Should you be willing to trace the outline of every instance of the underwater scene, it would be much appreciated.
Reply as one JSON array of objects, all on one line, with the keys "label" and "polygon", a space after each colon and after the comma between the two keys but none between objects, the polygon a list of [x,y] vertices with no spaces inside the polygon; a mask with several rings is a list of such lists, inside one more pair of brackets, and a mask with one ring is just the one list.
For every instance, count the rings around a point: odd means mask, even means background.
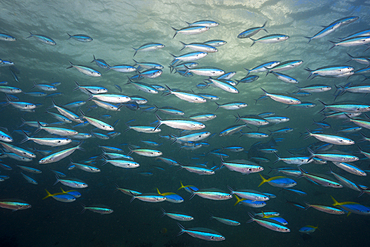
[{"label": "underwater scene", "polygon": [[370,79],[370,1],[247,0],[243,1],[216,0],[198,1],[189,0],[119,1],[55,1],[15,0],[1,2],[0,35],[0,246],[13,247],[46,246],[135,247],[258,246],[366,246],[370,227],[370,162]]}]

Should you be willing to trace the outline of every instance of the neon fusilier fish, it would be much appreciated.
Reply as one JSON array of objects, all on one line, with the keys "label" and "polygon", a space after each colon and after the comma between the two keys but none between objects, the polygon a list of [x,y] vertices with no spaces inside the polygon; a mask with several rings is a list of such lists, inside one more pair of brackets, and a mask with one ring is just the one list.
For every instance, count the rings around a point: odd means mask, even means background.
[{"label": "neon fusilier fish", "polygon": [[209,30],[211,28],[208,26],[189,26],[180,29],[176,29],[172,27],[172,28],[175,32],[173,38],[179,33],[187,35],[192,35],[202,33]]},{"label": "neon fusilier fish", "polygon": [[158,43],[148,43],[143,45],[142,45],[138,48],[132,48],[136,51],[135,52],[133,56],[135,56],[137,52],[143,52],[152,51],[164,48],[165,46],[165,45]]},{"label": "neon fusilier fish", "polygon": [[265,28],[266,23],[267,25],[267,21],[260,27],[258,27],[250,28],[244,31],[239,34],[238,34],[237,38],[249,38],[254,35],[258,33],[259,31],[264,30],[266,32],[268,31]]},{"label": "neon fusilier fish", "polygon": [[253,46],[256,42],[261,43],[276,43],[284,41],[285,41],[290,38],[289,37],[288,35],[278,34],[273,34],[269,35],[262,37],[258,39],[254,39],[250,38],[253,42],[251,46]]},{"label": "neon fusilier fish", "polygon": [[49,45],[54,45],[52,46],[56,45],[56,42],[51,38],[44,35],[38,34],[34,34],[30,32],[30,36],[26,37],[29,38],[34,37],[36,39],[41,42]]},{"label": "neon fusilier fish", "polygon": [[89,36],[83,34],[79,34],[71,35],[68,33],[67,33],[69,37],[68,39],[72,39],[82,42],[89,42],[94,41],[92,40],[94,39]]},{"label": "neon fusilier fish", "polygon": [[86,75],[94,77],[101,77],[101,73],[97,71],[92,68],[85,66],[79,65],[75,65],[71,62],[69,62],[70,64],[70,66],[66,68],[68,69],[71,68],[75,68],[80,72]]}]

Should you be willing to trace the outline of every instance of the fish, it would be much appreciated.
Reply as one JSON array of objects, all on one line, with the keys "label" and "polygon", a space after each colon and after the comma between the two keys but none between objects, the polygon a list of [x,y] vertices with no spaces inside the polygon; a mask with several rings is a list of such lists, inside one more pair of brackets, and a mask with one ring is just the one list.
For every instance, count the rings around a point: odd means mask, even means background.
[{"label": "fish", "polygon": [[56,42],[51,38],[47,36],[39,34],[34,34],[30,32],[30,36],[26,37],[29,38],[34,37],[34,38],[43,43],[54,46],[56,45]]},{"label": "fish", "polygon": [[222,104],[223,105],[216,103],[218,102],[214,102],[217,104],[217,108],[216,110],[221,107],[222,108],[228,110],[238,110],[244,108],[248,106],[246,103],[240,102],[234,102]]},{"label": "fish", "polygon": [[313,231],[314,233],[317,228],[318,230],[318,226],[314,227],[316,226],[306,225],[308,226],[301,227],[299,230],[300,233],[309,234],[313,233]]},{"label": "fish", "polygon": [[205,128],[205,126],[203,123],[189,120],[163,120],[157,115],[156,115],[158,122],[159,122],[155,128],[157,129],[159,127],[163,124],[168,126],[172,128],[186,130],[199,130]]},{"label": "fish", "polygon": [[272,222],[272,221],[260,219],[255,218],[249,211],[248,213],[251,218],[247,223],[253,222],[254,221],[258,223],[260,225],[274,231],[286,233],[290,232],[290,229],[280,224]]},{"label": "fish", "polygon": [[341,23],[339,22],[335,22],[330,25],[326,27],[314,35],[315,36],[309,37],[304,37],[309,39],[308,43],[310,43],[310,41],[314,39],[318,39],[323,37],[333,32],[341,26]]},{"label": "fish", "polygon": [[82,113],[82,118],[89,122],[92,125],[100,129],[107,131],[113,131],[114,129],[114,127],[102,121],[101,120],[86,116],[80,109],[81,115]]},{"label": "fish", "polygon": [[267,21],[260,27],[258,27],[250,28],[244,31],[239,34],[238,34],[237,38],[249,38],[258,33],[259,31],[264,30],[266,32],[268,31],[265,28],[266,23],[267,25]]},{"label": "fish", "polygon": [[82,148],[81,147],[82,143],[78,144],[80,145],[74,147],[62,150],[51,154],[41,159],[40,159],[38,163],[42,165],[47,164],[58,162],[58,161],[63,159],[64,158],[69,156],[74,153],[74,151],[78,150],[79,149],[81,150]]},{"label": "fish", "polygon": [[81,34],[69,35],[71,34],[67,33],[69,37],[68,39],[72,39],[82,42],[89,42],[93,41],[93,37],[92,39],[91,37],[87,35]]},{"label": "fish", "polygon": [[131,99],[129,96],[118,94],[91,94],[89,100],[95,99],[106,102],[111,103],[125,103],[131,101]]},{"label": "fish", "polygon": [[[120,158],[115,156],[113,157],[109,154],[104,153],[112,159],[106,159],[105,158],[104,163],[109,163],[117,167],[124,168],[136,168],[140,166],[139,163],[136,162],[132,160],[127,160],[117,159]],[[125,158],[127,157],[123,157],[121,158]]]},{"label": "fish", "polygon": [[2,33],[0,33],[0,40],[3,41],[9,41],[13,42],[11,41],[16,41],[16,38],[8,34]]},{"label": "fish", "polygon": [[276,43],[288,40],[289,38],[289,36],[288,35],[280,34],[271,34],[257,39],[253,39],[249,37],[253,42],[251,46],[253,46],[256,42],[261,43]]},{"label": "fish", "polygon": [[329,48],[329,50],[337,46],[342,46],[346,47],[350,46],[367,45],[369,42],[370,44],[370,36],[358,36],[360,37],[355,37],[342,40],[338,42],[329,41],[333,44],[331,48]]},{"label": "fish", "polygon": [[202,67],[190,68],[186,66],[185,65],[186,70],[186,73],[192,73],[198,75],[211,77],[212,76],[222,76],[225,72],[224,70],[216,68],[208,67]]},{"label": "fish", "polygon": [[262,172],[264,169],[263,167],[253,162],[244,160],[235,160],[237,161],[232,162],[234,161],[226,162],[222,161],[221,166],[225,166],[231,171],[235,171],[244,174],[246,174]]},{"label": "fish", "polygon": [[213,216],[210,217],[213,219],[215,219],[220,222],[227,225],[234,226],[239,226],[241,223],[237,221],[229,219],[219,217]]},{"label": "fish", "polygon": [[348,212],[357,214],[362,215],[369,215],[370,213],[370,207],[365,206],[361,204],[354,202],[340,202],[340,203],[337,201],[331,196],[331,197],[334,202],[333,206],[338,206],[344,210]]},{"label": "fish", "polygon": [[172,28],[175,32],[173,39],[179,33],[187,35],[190,35],[199,34],[207,31],[211,28],[208,26],[200,26],[196,25],[198,26],[190,26],[179,29],[175,29],[173,26]]},{"label": "fish", "polygon": [[79,188],[77,189],[83,188],[87,188],[88,186],[88,184],[83,181],[79,179],[71,178],[60,178],[56,177],[57,179],[54,185],[59,182],[66,186],[73,188]]},{"label": "fish", "polygon": [[1,199],[0,202],[0,207],[2,208],[9,209],[14,211],[23,210],[31,208],[31,205],[28,203],[18,199]]},{"label": "fish", "polygon": [[197,238],[208,241],[224,241],[225,239],[225,237],[217,232],[210,229],[204,228],[195,228],[185,229],[182,225],[178,223],[178,227],[179,226],[181,231],[180,232],[178,235],[180,235],[184,233],[186,233],[191,236]]},{"label": "fish", "polygon": [[356,143],[352,140],[348,138],[338,136],[334,135],[322,134],[311,133],[307,128],[308,135],[314,137],[319,140],[325,142],[330,143],[336,145],[352,145]]},{"label": "fish", "polygon": [[354,72],[354,68],[352,66],[348,66],[342,65],[344,66],[327,66],[319,68],[315,70],[312,70],[308,68],[305,68],[306,71],[310,72],[310,75],[307,77],[312,79],[318,76],[325,77],[331,76],[333,77],[343,75],[345,75],[349,73]]},{"label": "fish", "polygon": [[269,93],[262,88],[261,87],[262,90],[265,94],[265,96],[269,97],[273,100],[281,103],[288,104],[296,105],[297,104],[301,104],[301,101],[298,99],[288,96],[276,94],[273,94]]},{"label": "fish", "polygon": [[218,80],[210,78],[209,80],[214,86],[219,88],[227,92],[236,94],[239,93],[239,90],[233,86],[228,83],[221,80]]},{"label": "fish", "polygon": [[[232,198],[232,195],[221,190],[215,188],[211,188],[209,189],[200,189],[196,191],[190,190],[192,191],[192,194],[191,198],[192,198],[196,195],[203,198],[213,200],[218,200],[216,201],[223,200],[228,200]],[[189,188],[191,189],[191,187]]]},{"label": "fish", "polygon": [[76,197],[75,197],[67,192],[66,192],[62,189],[61,188],[62,192],[60,192],[52,194],[47,190],[45,189],[47,196],[44,197],[43,200],[49,197],[51,197],[56,200],[62,202],[74,202],[76,199]]},{"label": "fish", "polygon": [[310,208],[311,207],[319,211],[330,214],[338,215],[342,215],[346,213],[346,212],[341,209],[336,208],[338,207],[325,206],[327,205],[312,204],[306,203],[306,209]]},{"label": "fish", "polygon": [[27,182],[32,184],[36,185],[39,183],[37,181],[29,176],[28,176],[21,172],[22,176],[24,177]]},{"label": "fish", "polygon": [[191,166],[180,165],[181,168],[186,170],[192,173],[195,173],[199,175],[211,175],[215,174],[215,172],[214,170],[203,167]]},{"label": "fish", "polygon": [[285,188],[289,188],[294,186],[298,184],[292,179],[283,176],[279,176],[268,178],[270,179],[266,179],[260,174],[259,174],[262,180],[258,187],[259,187],[263,184],[267,182],[268,183],[272,186],[276,187]]},{"label": "fish", "polygon": [[93,61],[91,61],[91,63],[95,62],[98,67],[105,69],[109,69],[110,67],[110,65],[106,63],[103,59],[96,59],[94,55],[93,56]]},{"label": "fish", "polygon": [[147,43],[143,45],[142,45],[138,48],[132,48],[136,51],[135,52],[133,56],[135,56],[137,52],[144,52],[156,50],[161,49],[165,47],[165,45],[158,43]]},{"label": "fish", "polygon": [[140,201],[156,203],[165,201],[166,199],[166,197],[161,195],[156,194],[152,194],[148,193],[149,194],[142,194],[136,195],[132,194],[132,198],[130,202],[131,202],[135,199],[139,199]]},{"label": "fish", "polygon": [[199,20],[201,21],[196,21],[192,23],[186,22],[189,26],[200,26],[215,27],[219,25],[219,23],[215,21],[209,20]]},{"label": "fish", "polygon": [[183,214],[175,213],[166,212],[162,207],[161,209],[163,213],[163,216],[168,216],[170,218],[180,221],[190,221],[194,220],[194,217],[192,216],[187,215]]},{"label": "fish", "polygon": [[151,157],[157,157],[162,155],[162,152],[158,150],[148,149],[136,148],[138,149],[130,149],[130,151],[128,155],[131,155],[129,154],[135,153],[142,156]]},{"label": "fish", "polygon": [[177,97],[188,102],[195,103],[205,103],[206,101],[206,99],[196,94],[184,92],[178,91],[174,91],[171,89],[166,85],[166,86],[169,91],[168,95],[169,94],[173,94]]},{"label": "fish", "polygon": [[102,215],[109,214],[113,213],[113,210],[106,206],[88,206],[82,205],[83,207],[82,213],[87,210],[92,211],[92,212],[102,214]]},{"label": "fish", "polygon": [[218,51],[217,48],[214,47],[210,45],[207,45],[203,43],[193,43],[185,44],[185,43],[180,41],[180,42],[183,46],[183,47],[180,51],[186,48],[188,48],[197,51],[201,51],[209,53],[214,53]]},{"label": "fish", "polygon": [[0,142],[0,145],[2,145],[4,149],[8,150],[8,151],[23,157],[28,158],[36,158],[36,155],[32,152],[14,145],[8,143]]},{"label": "fish", "polygon": [[71,62],[69,62],[70,64],[70,66],[66,68],[68,69],[71,68],[75,68],[80,72],[86,75],[94,77],[101,77],[101,73],[99,71],[95,70],[92,68],[86,66],[80,65],[76,65]]},{"label": "fish", "polygon": [[316,183],[322,185],[320,186],[335,188],[343,188],[343,186],[339,183],[332,180],[319,175],[309,173],[305,171],[300,167],[297,168],[301,171],[302,177],[303,177],[307,178],[309,181],[313,181]]}]

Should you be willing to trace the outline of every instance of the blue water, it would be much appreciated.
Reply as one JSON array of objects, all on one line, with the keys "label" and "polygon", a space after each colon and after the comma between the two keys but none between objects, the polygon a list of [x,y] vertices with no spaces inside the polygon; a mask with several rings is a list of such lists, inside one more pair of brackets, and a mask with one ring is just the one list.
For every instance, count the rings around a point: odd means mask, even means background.
[{"label": "blue water", "polygon": [[[163,157],[171,158],[184,165],[207,163],[208,168],[221,165],[220,157],[208,153],[214,149],[229,146],[242,146],[247,151],[239,153],[225,152],[231,157],[226,160],[249,159],[254,156],[268,158],[270,162],[262,163],[264,176],[273,176],[269,167],[285,166],[282,161],[274,165],[275,155],[263,154],[249,149],[259,141],[267,144],[270,139],[253,139],[237,134],[219,138],[218,133],[235,123],[235,115],[249,115],[271,112],[290,118],[290,122],[259,128],[264,134],[285,127],[294,128],[293,132],[273,137],[284,139],[275,146],[280,157],[292,157],[290,153],[308,155],[306,148],[317,141],[313,138],[304,139],[303,132],[317,128],[311,123],[323,120],[321,101],[332,105],[334,101],[335,85],[344,85],[351,81],[354,85],[367,84],[364,76],[306,79],[309,75],[305,68],[316,69],[323,66],[344,65],[353,66],[356,70],[367,66],[350,60],[348,53],[355,57],[368,56],[367,46],[339,47],[329,48],[341,38],[369,27],[369,4],[362,1],[240,1],[134,1],[61,1],[46,3],[38,1],[1,1],[0,32],[14,36],[17,40],[13,42],[0,41],[0,59],[14,62],[19,82],[15,81],[8,66],[0,66],[0,81],[8,81],[8,85],[20,88],[25,92],[40,91],[32,87],[34,83],[46,83],[61,82],[54,99],[59,106],[78,100],[88,100],[89,96],[78,90],[74,91],[76,81],[80,84],[106,87],[110,93],[120,94],[115,85],[119,85],[126,96],[140,95],[148,100],[147,106],[172,106],[185,112],[184,119],[195,113],[216,113],[216,119],[206,122],[204,131],[209,131],[214,135],[204,141],[210,144],[191,152],[160,136],[186,134],[162,124],[160,134],[141,134],[127,128],[126,122],[135,119],[130,125],[155,125],[156,117],[153,111],[146,111],[143,105],[136,112],[123,106],[118,113],[95,107],[90,100],[81,108],[87,115],[112,124],[119,120],[114,129],[121,135],[107,140],[92,138],[82,144],[83,151],[78,150],[70,156],[77,163],[102,154],[100,145],[120,147],[128,154],[129,144],[151,149],[140,140],[151,140],[161,144],[157,149],[163,152]],[[258,174],[243,175],[223,168],[208,176],[200,176],[168,165],[151,158],[131,154],[140,167],[135,169],[124,169],[105,164],[99,156],[93,164],[101,169],[100,173],[93,174],[78,170],[68,170],[69,158],[47,165],[39,165],[37,161],[46,156],[34,150],[38,157],[31,162],[20,162],[4,157],[0,162],[13,167],[11,171],[1,170],[0,174],[11,177],[0,183],[0,199],[20,199],[32,205],[30,209],[16,211],[0,208],[0,246],[214,246],[359,246],[368,244],[369,221],[367,216],[353,214],[339,216],[326,214],[312,209],[300,210],[293,207],[285,200],[332,205],[331,195],[339,201],[352,201],[370,206],[369,197],[347,188],[335,189],[314,185],[303,178],[293,178],[299,183],[295,188],[307,192],[308,196],[302,197],[265,184],[258,188],[261,179]],[[243,78],[247,73],[246,68],[250,69],[269,61],[303,60],[303,64],[294,69],[281,72],[299,80],[299,87],[315,84],[331,85],[332,90],[298,98],[305,102],[316,103],[315,107],[307,109],[292,107],[267,99],[256,101],[263,93],[260,87],[274,94],[287,94],[297,91],[296,85],[284,83],[271,74],[251,73],[261,77],[255,82],[237,85],[240,94],[232,94],[211,86],[205,89],[196,88],[207,77],[195,75],[186,77],[170,72],[168,67],[174,57],[192,51],[188,48],[181,51],[182,43],[203,42],[214,39],[224,40],[228,44],[218,47],[218,51],[196,61],[202,67],[215,67],[236,73],[232,80]],[[217,188],[227,192],[227,186],[239,189],[252,189],[275,194],[276,198],[268,201],[264,210],[277,210],[289,223],[290,233],[278,233],[262,227],[254,222],[247,224],[249,212],[261,211],[241,205],[233,206],[235,199],[224,201],[212,201],[195,196],[190,200],[190,194],[183,190],[177,191],[181,182],[201,188]],[[142,79],[144,83],[165,86],[179,90],[218,95],[220,104],[237,101],[247,103],[248,107],[235,111],[220,109],[210,100],[203,104],[189,103],[171,95],[144,93],[125,83],[136,73],[122,73],[104,70],[92,63],[93,55],[111,65],[125,64],[134,65],[134,61],[159,63],[165,67],[161,76],[153,79]],[[36,112],[22,112],[9,105],[1,108],[0,123],[14,138],[14,145],[29,149],[60,150],[28,142],[19,145],[24,136],[15,131],[22,129],[33,133],[36,128],[21,126],[22,118],[29,121],[57,122],[47,111],[58,112],[52,106],[51,97],[37,98],[22,94],[13,94],[23,101],[37,104]],[[169,212],[180,212],[194,216],[195,221],[183,222],[185,228],[202,227],[215,230],[227,238],[222,242],[207,242],[184,234],[178,237],[179,228],[175,221],[167,217],[161,218],[162,208]],[[66,173],[68,177],[81,179],[89,184],[88,188],[78,190],[83,196],[72,203],[63,203],[49,198],[42,200],[46,195],[45,188],[52,193],[72,189],[61,184],[53,185],[56,179],[51,169]],[[146,203],[137,199],[130,203],[131,197],[116,191],[116,186],[146,193],[156,193],[156,187],[162,192],[174,192],[185,198],[183,203]],[[253,39],[270,34],[290,35],[287,41],[270,44],[257,43],[253,45],[251,39],[238,39],[237,35],[246,29],[262,26],[265,20],[267,33],[261,30]],[[307,36],[311,37],[333,21],[349,16],[359,16],[358,20],[322,38],[308,42]],[[179,29],[199,20],[212,20],[220,23],[206,32],[194,35],[174,34],[172,27]],[[370,102],[365,94],[347,93],[337,98],[335,102],[365,104]],[[42,174],[29,175],[38,181],[38,186],[27,183],[17,165],[31,166],[42,170]],[[355,146],[343,146],[335,148],[358,156],[362,159],[354,163],[364,170],[368,169],[368,162]],[[101,77],[86,76],[73,68],[67,69],[70,63],[92,67],[102,73]],[[112,214],[102,215],[89,211],[82,213],[83,205],[105,205],[115,210]],[[356,126],[339,119],[330,119],[331,128],[323,133],[336,134],[341,128]],[[163,49],[138,53],[133,57],[134,49],[152,42],[165,44]],[[328,165],[311,164],[303,166],[306,170],[331,177]],[[370,185],[367,177],[358,177],[333,167],[334,171],[359,184]],[[29,32],[45,35],[56,41],[57,46],[51,46],[29,37]],[[241,225],[237,227],[228,226],[211,219],[212,215],[240,221]],[[94,41],[85,43],[68,38],[68,34],[88,34]],[[312,235],[302,235],[297,231],[305,225],[320,226]],[[97,130],[91,125],[74,130],[89,133]],[[359,143],[361,137],[358,132],[346,136]],[[156,112],[165,120],[180,118]],[[51,137],[42,130],[35,137]],[[251,126],[242,132],[257,131],[257,127]],[[370,149],[366,142],[360,144],[365,151]],[[0,101],[6,102],[5,94],[1,92]],[[370,136],[368,129],[362,129],[364,136]],[[102,119],[104,114],[110,114],[112,118]],[[59,127],[73,128],[75,123]],[[77,142],[66,147],[76,146]]]}]

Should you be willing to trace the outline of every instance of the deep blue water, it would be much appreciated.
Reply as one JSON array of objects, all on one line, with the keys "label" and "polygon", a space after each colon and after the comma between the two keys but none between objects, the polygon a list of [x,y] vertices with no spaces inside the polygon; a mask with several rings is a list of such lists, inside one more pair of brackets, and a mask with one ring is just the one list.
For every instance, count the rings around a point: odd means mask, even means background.
[{"label": "deep blue water", "polygon": [[[364,94],[345,93],[334,101],[335,85],[343,86],[351,81],[353,85],[368,84],[363,75],[339,78],[317,77],[311,80],[305,68],[315,69],[326,66],[347,65],[357,70],[367,66],[351,60],[347,53],[355,57],[369,57],[368,46],[338,47],[328,50],[333,45],[329,42],[369,28],[369,3],[360,1],[207,1],[200,3],[193,1],[82,1],[74,3],[63,1],[42,4],[38,1],[1,2],[0,32],[14,36],[15,42],[0,41],[0,59],[14,62],[19,83],[15,81],[8,67],[0,65],[0,81],[7,81],[9,86],[21,88],[23,92],[39,91],[32,83],[61,83],[57,88],[61,95],[53,97],[58,106],[79,100],[87,101],[89,96],[75,89],[75,83],[105,87],[111,93],[145,97],[148,103],[133,111],[124,106],[117,113],[96,107],[91,100],[80,108],[87,115],[112,124],[119,120],[114,128],[122,134],[108,140],[93,138],[85,140],[82,145],[83,151],[78,150],[70,156],[77,163],[102,154],[100,145],[118,147],[129,153],[128,144],[163,151],[163,157],[171,158],[184,165],[206,164],[208,168],[221,166],[220,157],[208,153],[214,149],[229,146],[242,146],[246,151],[238,153],[222,151],[230,156],[226,161],[264,157],[271,161],[259,164],[264,167],[263,176],[276,176],[269,167],[287,166],[281,161],[275,164],[276,155],[257,152],[253,147],[259,142],[270,143],[271,138],[255,139],[238,134],[222,137],[218,133],[235,123],[235,115],[253,115],[270,112],[291,118],[289,122],[259,128],[251,126],[242,132],[260,131],[266,133],[285,127],[293,128],[292,132],[272,137],[284,139],[275,146],[279,156],[308,155],[307,147],[318,141],[312,137],[304,139],[306,128],[313,130],[318,127],[312,121],[323,121],[321,100],[327,104],[338,103],[369,104],[368,96]],[[14,94],[21,101],[37,104],[36,112],[22,112],[10,105],[5,105],[5,94],[1,93],[0,99],[4,104],[1,109],[0,126],[14,138],[14,145],[35,151],[37,158],[27,163],[3,157],[0,162],[13,167],[11,171],[1,169],[0,175],[6,175],[10,178],[0,183],[0,199],[20,199],[32,205],[30,209],[16,211],[0,208],[0,246],[250,246],[360,246],[368,243],[369,220],[367,215],[330,215],[312,209],[300,210],[291,206],[285,200],[332,205],[331,195],[340,202],[351,201],[370,206],[369,196],[347,188],[335,189],[312,184],[303,178],[294,178],[298,184],[294,188],[304,191],[309,195],[303,197],[266,184],[258,188],[261,179],[258,174],[243,175],[224,168],[215,171],[214,175],[202,176],[172,167],[155,159],[132,154],[140,168],[124,169],[104,164],[100,156],[93,165],[102,169],[100,173],[89,173],[79,170],[68,170],[70,162],[68,158],[46,165],[39,165],[39,160],[46,156],[37,150],[59,150],[76,146],[78,141],[61,148],[42,146],[29,142],[19,144],[24,137],[18,130],[34,132],[35,128],[22,125],[22,118],[28,121],[57,122],[47,111],[58,112],[52,106],[51,97],[34,97],[24,94]],[[203,42],[215,39],[223,40],[228,43],[198,61],[200,67],[216,67],[227,72],[235,71],[234,82],[247,75],[245,68],[250,69],[269,61],[303,60],[303,64],[294,69],[281,72],[298,80],[299,84],[290,84],[280,81],[273,74],[251,73],[260,77],[256,82],[236,85],[239,94],[232,94],[211,86],[205,89],[197,88],[208,77],[196,75],[186,77],[170,72],[169,65],[174,57],[192,51],[188,47],[181,52],[182,43]],[[263,210],[275,210],[289,222],[290,233],[278,233],[262,227],[254,222],[247,224],[249,212],[261,211],[241,205],[233,206],[235,199],[224,201],[207,200],[196,196],[190,200],[190,194],[183,190],[178,191],[181,182],[201,188],[216,188],[228,192],[227,186],[238,189],[252,189],[275,194],[276,198],[269,200]],[[134,61],[159,63],[164,66],[162,76],[152,79],[144,78],[141,82],[169,87],[177,90],[216,95],[220,104],[238,101],[248,103],[247,107],[236,111],[221,109],[210,99],[204,104],[189,103],[166,93],[148,94],[127,84],[128,78],[137,74],[107,71],[92,63],[93,55],[111,65],[125,64],[134,65]],[[190,115],[198,113],[215,113],[217,118],[203,123],[212,136],[202,141],[208,144],[192,152],[160,136],[188,134],[162,124],[160,134],[141,134],[132,130],[126,131],[128,125],[156,125],[155,113],[144,109],[154,106],[172,106],[185,112],[184,118],[156,112],[162,119],[189,119]],[[330,91],[303,97],[290,95],[306,102],[316,103],[316,107],[305,109],[287,105],[268,99],[257,100],[263,93],[261,87],[271,93],[287,95],[302,87],[315,84],[331,85]],[[168,212],[180,212],[194,216],[195,221],[183,222],[185,228],[202,227],[215,230],[227,238],[222,242],[209,242],[184,235],[178,236],[179,228],[173,219],[162,217],[161,207]],[[88,183],[88,188],[77,190],[83,195],[73,203],[64,203],[49,198],[42,200],[46,195],[45,189],[53,193],[72,189],[60,184],[54,185],[56,175],[50,170],[57,170]],[[162,192],[174,192],[183,197],[185,202],[177,204],[167,202],[149,203],[136,199],[130,203],[130,197],[116,190],[116,186],[146,193],[156,193],[156,187]],[[246,29],[262,26],[265,21],[268,33],[261,31],[251,38],[255,39],[270,34],[290,35],[287,41],[270,44],[257,43],[253,45],[251,39],[238,39],[237,35]],[[327,134],[336,134],[353,139],[365,151],[370,150],[368,142],[362,142],[359,132],[346,135],[337,130],[357,126],[341,119],[327,119],[332,128],[322,130]],[[211,20],[220,23],[206,32],[194,35],[174,34],[172,27],[179,29],[199,20]],[[357,21],[341,27],[325,37],[308,42],[307,36],[311,37],[333,21],[350,16],[359,16]],[[361,160],[354,163],[363,170],[369,169],[368,159],[360,153],[356,145],[331,148],[359,156]],[[29,184],[23,177],[17,165],[29,166],[42,170],[42,174],[26,174],[37,180],[38,185]],[[102,215],[89,211],[82,213],[83,205],[106,205],[115,211],[111,215]],[[86,76],[73,68],[67,69],[70,63],[92,67],[102,73],[101,77]],[[305,170],[332,178],[329,166],[311,163],[303,166]],[[367,178],[347,173],[329,163],[335,172],[361,185],[370,185]],[[152,42],[165,44],[163,49],[134,54],[133,49]],[[28,37],[30,33],[46,35],[56,41],[57,45],[52,46]],[[237,220],[242,224],[236,227],[228,226],[211,219],[211,215]],[[107,133],[90,125],[83,127],[73,127],[76,123],[59,126],[87,133],[93,131]],[[68,38],[68,34],[87,34],[93,38],[93,42],[81,42]],[[320,226],[312,235],[302,235],[297,231],[305,225]],[[142,144],[142,140],[157,141],[161,146],[152,147]],[[52,137],[41,130],[35,137]],[[368,129],[361,129],[361,133],[370,137]],[[102,118],[105,114],[111,115],[110,119]],[[123,91],[119,92],[115,85],[119,85]]]}]

